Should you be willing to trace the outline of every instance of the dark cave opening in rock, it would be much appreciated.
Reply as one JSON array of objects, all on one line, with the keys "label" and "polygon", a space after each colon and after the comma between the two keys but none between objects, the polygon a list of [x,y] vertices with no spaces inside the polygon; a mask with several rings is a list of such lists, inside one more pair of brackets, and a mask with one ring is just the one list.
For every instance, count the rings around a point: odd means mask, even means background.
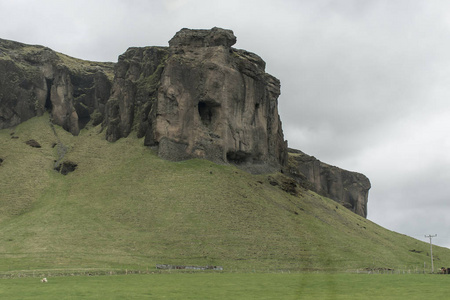
[{"label": "dark cave opening in rock", "polygon": [[78,119],[79,129],[84,129],[89,122],[90,120],[90,116],[86,117],[82,117]]},{"label": "dark cave opening in rock", "polygon": [[249,162],[250,158],[251,158],[251,154],[240,150],[236,151],[231,151],[227,152],[227,161],[231,163],[238,164],[242,164],[248,162]]},{"label": "dark cave opening in rock", "polygon": [[86,127],[86,126],[89,122],[91,120],[89,110],[87,106],[81,103],[76,103],[75,106],[75,111],[77,112],[78,118],[78,124],[80,129],[82,129]]},{"label": "dark cave opening in rock", "polygon": [[342,204],[344,207],[352,211],[354,211],[355,208],[354,203],[352,199],[349,199],[349,202],[346,202]]},{"label": "dark cave opening in rock", "polygon": [[46,101],[44,106],[47,111],[51,112],[52,110],[51,93],[51,88],[53,83],[53,79],[50,79],[46,78],[47,92]]},{"label": "dark cave opening in rock", "polygon": [[356,207],[356,203],[357,203],[356,199],[353,198],[351,194],[348,200],[349,200],[349,206],[351,206],[350,210],[351,209],[353,211],[355,211]]},{"label": "dark cave opening in rock", "polygon": [[198,111],[203,125],[208,126],[212,124],[215,118],[217,112],[217,108],[219,105],[203,101],[198,102]]}]

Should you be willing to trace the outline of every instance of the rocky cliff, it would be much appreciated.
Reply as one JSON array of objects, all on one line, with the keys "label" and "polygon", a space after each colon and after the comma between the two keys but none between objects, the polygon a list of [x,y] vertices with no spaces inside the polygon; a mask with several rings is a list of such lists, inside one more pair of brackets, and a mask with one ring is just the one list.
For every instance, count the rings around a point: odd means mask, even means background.
[{"label": "rocky cliff", "polygon": [[182,29],[169,42],[169,48],[156,47],[132,48],[119,57],[112,95],[107,104],[107,114],[105,120],[106,136],[109,141],[114,141],[129,134],[133,129],[137,130],[139,136],[145,136],[145,144],[149,146],[157,146],[159,155],[165,159],[178,160],[196,157],[208,159],[217,162],[231,162],[254,172],[258,172],[278,169],[285,164],[287,156],[287,145],[284,140],[278,110],[277,100],[280,93],[280,85],[279,80],[265,72],[265,62],[258,56],[249,52],[232,48],[237,39],[232,31],[216,28],[209,30],[198,30]]},{"label": "rocky cliff", "polygon": [[291,177],[295,178],[300,185],[306,188],[314,191],[319,194],[334,200],[359,215],[367,218],[367,211],[368,193],[371,186],[369,179],[362,174],[341,169],[322,162],[313,156],[310,156],[298,150],[293,149],[289,149],[289,157],[288,172]]},{"label": "rocky cliff", "polygon": [[110,63],[103,63],[89,62],[73,58],[56,52],[46,47],[29,45],[7,40],[0,39],[0,129],[12,127],[33,117],[41,115],[47,110],[51,113],[54,123],[61,126],[68,131],[75,135],[92,119],[93,124],[102,123],[106,102],[109,98],[114,64]]},{"label": "rocky cliff", "polygon": [[162,159],[181,160],[191,158],[203,158],[220,163],[232,163],[250,172],[259,173],[283,170],[285,174],[296,180],[288,179],[289,191],[295,191],[297,184],[335,200],[360,215],[366,217],[368,192],[371,184],[364,175],[343,170],[326,164],[297,150],[291,150],[289,155],[278,112],[279,80],[265,72],[265,62],[254,53],[233,48],[236,38],[231,30],[215,28],[209,30],[181,29],[169,42],[169,47],[132,47],[120,56],[116,64],[84,61],[67,56],[42,46],[34,46],[0,39],[0,129],[12,127],[48,110],[53,122],[75,135],[88,124],[95,126],[100,124],[107,140],[113,142],[132,133],[143,139],[144,145],[154,147]]}]

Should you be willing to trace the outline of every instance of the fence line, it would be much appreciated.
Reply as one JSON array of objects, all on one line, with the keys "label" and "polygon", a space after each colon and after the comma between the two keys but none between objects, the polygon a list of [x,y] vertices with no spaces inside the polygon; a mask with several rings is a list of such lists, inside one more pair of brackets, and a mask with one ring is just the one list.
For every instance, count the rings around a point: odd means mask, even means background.
[{"label": "fence line", "polygon": [[[87,276],[103,276],[124,275],[147,274],[159,274],[182,273],[239,273],[271,273],[284,274],[307,273],[311,274],[318,273],[345,273],[368,274],[394,274],[398,275],[419,274],[431,274],[430,272],[422,269],[396,269],[384,268],[373,269],[367,268],[363,269],[341,270],[301,270],[269,268],[256,270],[251,268],[231,268],[224,270],[202,269],[181,269],[171,268],[167,269],[149,268],[143,269],[110,269],[106,270],[98,269],[89,269],[45,270],[24,270],[4,272],[0,272],[0,279],[27,278],[33,277],[37,278],[50,277]],[[439,272],[433,274],[440,274]]]},{"label": "fence line", "polygon": [[25,271],[3,272],[0,273],[0,278],[16,278],[39,277],[53,277],[76,276],[102,276],[109,275],[107,276],[118,275],[146,274],[158,273],[158,271],[152,270],[133,270],[129,269],[117,270],[91,270],[88,269],[84,270],[43,270]]},{"label": "fence line", "polygon": [[[432,274],[429,270],[419,269],[420,268],[412,269],[399,269],[381,268],[373,269],[368,268],[364,269],[349,270],[348,273],[367,274],[400,274],[404,275],[411,274]],[[436,274],[440,274],[438,271],[437,273],[433,273]]]}]

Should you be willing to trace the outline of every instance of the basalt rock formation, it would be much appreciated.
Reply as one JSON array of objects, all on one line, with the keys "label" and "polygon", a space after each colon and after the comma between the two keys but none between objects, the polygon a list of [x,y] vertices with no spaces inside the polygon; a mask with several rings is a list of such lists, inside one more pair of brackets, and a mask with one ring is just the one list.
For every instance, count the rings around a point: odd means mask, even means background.
[{"label": "basalt rock formation", "polygon": [[182,29],[169,42],[169,48],[157,47],[131,48],[119,57],[112,95],[108,102],[104,125],[106,129],[106,137],[110,142],[126,136],[135,128],[139,137],[145,136],[145,145],[158,147],[159,156],[172,160],[178,160],[190,158],[204,158],[217,162],[231,162],[254,172],[258,172],[278,169],[285,164],[287,156],[287,144],[284,140],[278,110],[277,99],[280,93],[280,85],[279,80],[265,72],[265,62],[258,56],[249,52],[232,48],[237,39],[231,31],[218,28],[207,30]]},{"label": "basalt rock formation", "polygon": [[[291,193],[296,191],[296,183],[337,201],[361,216],[367,216],[367,197],[370,183],[364,175],[343,170],[323,163],[297,150],[292,150],[289,155],[278,112],[279,80],[265,72],[265,63],[257,54],[233,48],[236,38],[231,30],[213,28],[209,30],[181,29],[169,42],[169,47],[132,47],[120,56],[116,64],[84,61],[67,56],[42,46],[34,46],[0,39],[0,129],[16,126],[20,123],[49,111],[53,123],[76,135],[88,124],[100,125],[107,140],[113,142],[132,133],[143,139],[144,145],[155,148],[160,157],[174,161],[192,158],[203,158],[219,163],[232,163],[250,172],[259,173],[283,170],[284,174],[296,179],[286,178],[285,190]],[[63,154],[55,164],[56,169],[62,161]],[[73,171],[76,165],[67,170]]]},{"label": "basalt rock formation", "polygon": [[298,150],[293,149],[289,149],[289,163],[288,167],[289,173],[301,186],[314,191],[319,194],[334,200],[359,215],[367,218],[367,212],[368,192],[371,187],[369,179],[362,174],[341,169],[322,162],[313,156],[310,156]]},{"label": "basalt rock formation", "polygon": [[92,119],[94,123],[102,123],[106,101],[109,99],[114,64],[90,62],[77,59],[58,53],[46,47],[40,46],[28,45],[12,41],[0,39],[0,129],[15,126],[35,116],[41,115],[46,111],[50,111],[54,123],[61,126],[68,131],[75,135]]}]

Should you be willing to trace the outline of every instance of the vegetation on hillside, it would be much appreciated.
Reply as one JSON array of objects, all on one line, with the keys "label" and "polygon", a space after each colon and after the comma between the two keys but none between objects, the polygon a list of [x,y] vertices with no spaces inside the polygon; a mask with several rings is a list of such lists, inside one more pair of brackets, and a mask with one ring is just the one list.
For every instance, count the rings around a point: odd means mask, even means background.
[{"label": "vegetation on hillside", "polygon": [[[44,269],[99,268],[153,268],[157,264],[196,265],[221,265],[226,270],[234,269],[263,271],[270,270],[344,270],[389,268],[423,269],[430,261],[428,244],[385,229],[349,211],[335,202],[304,189],[297,189],[297,196],[286,192],[270,183],[282,180],[283,174],[251,175],[233,166],[216,164],[199,159],[177,162],[161,160],[151,149],[144,147],[142,139],[131,136],[112,143],[106,141],[100,127],[85,129],[76,137],[55,126],[58,137],[68,150],[63,159],[77,164],[77,170],[64,176],[53,169],[58,154],[55,145],[58,141],[49,124],[48,115],[29,120],[13,129],[0,130],[0,157],[3,161],[0,166],[0,271]],[[436,268],[450,264],[450,250],[435,246],[433,250]],[[35,149],[24,143],[32,138],[43,146]]]}]

